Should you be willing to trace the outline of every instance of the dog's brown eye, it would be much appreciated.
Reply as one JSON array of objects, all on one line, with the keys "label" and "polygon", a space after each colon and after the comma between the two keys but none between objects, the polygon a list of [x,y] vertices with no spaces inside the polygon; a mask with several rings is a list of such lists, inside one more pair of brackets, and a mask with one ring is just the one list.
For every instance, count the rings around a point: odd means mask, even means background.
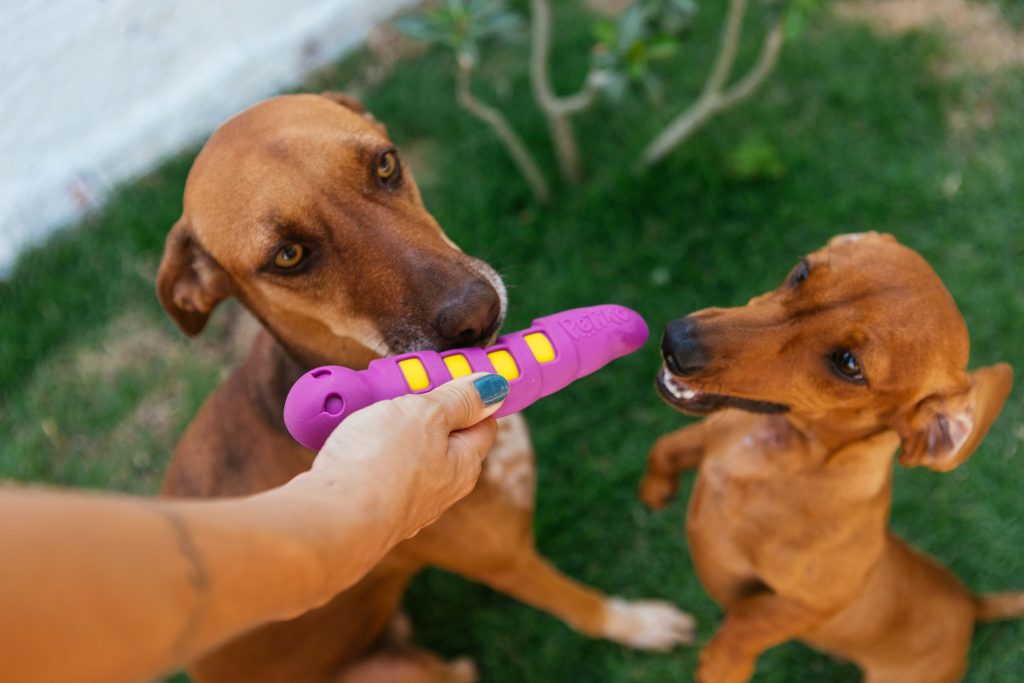
[{"label": "dog's brown eye", "polygon": [[796,287],[805,281],[808,277],[810,272],[810,268],[807,261],[803,260],[793,270],[788,278],[788,285],[791,287]]},{"label": "dog's brown eye", "polygon": [[298,265],[303,259],[305,255],[305,250],[303,246],[299,244],[289,244],[282,247],[276,252],[273,263],[277,267],[283,269],[289,269]]},{"label": "dog's brown eye", "polygon": [[396,152],[390,151],[383,154],[378,161],[377,174],[380,179],[386,181],[392,178],[397,172],[399,165]]},{"label": "dog's brown eye", "polygon": [[856,357],[848,349],[839,349],[832,353],[830,359],[834,368],[844,378],[862,384],[865,380],[863,372]]}]

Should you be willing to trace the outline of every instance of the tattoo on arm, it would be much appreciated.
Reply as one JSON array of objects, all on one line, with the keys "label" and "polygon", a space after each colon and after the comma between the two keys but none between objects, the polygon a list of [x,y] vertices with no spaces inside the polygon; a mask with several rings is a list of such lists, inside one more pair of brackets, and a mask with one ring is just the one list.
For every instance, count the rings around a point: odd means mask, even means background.
[{"label": "tattoo on arm", "polygon": [[171,653],[176,661],[181,661],[188,652],[188,648],[205,617],[209,585],[209,576],[198,549],[193,541],[190,529],[186,524],[174,511],[157,508],[158,513],[170,526],[176,538],[179,552],[188,566],[188,579],[195,593],[195,603],[180,632],[172,644]]}]

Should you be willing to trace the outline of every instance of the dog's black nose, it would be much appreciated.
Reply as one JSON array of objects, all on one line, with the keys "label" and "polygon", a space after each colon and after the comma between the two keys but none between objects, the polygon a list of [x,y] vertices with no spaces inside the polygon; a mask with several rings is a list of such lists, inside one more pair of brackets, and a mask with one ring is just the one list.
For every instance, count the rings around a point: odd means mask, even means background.
[{"label": "dog's black nose", "polygon": [[438,313],[434,325],[445,348],[453,348],[475,346],[484,341],[496,331],[501,304],[497,292],[490,284],[482,280],[474,279],[459,293],[449,299]]},{"label": "dog's black nose", "polygon": [[708,361],[707,353],[699,338],[698,324],[693,319],[686,317],[669,322],[666,326],[662,340],[662,355],[666,365],[673,374],[680,376],[691,376],[704,369]]}]

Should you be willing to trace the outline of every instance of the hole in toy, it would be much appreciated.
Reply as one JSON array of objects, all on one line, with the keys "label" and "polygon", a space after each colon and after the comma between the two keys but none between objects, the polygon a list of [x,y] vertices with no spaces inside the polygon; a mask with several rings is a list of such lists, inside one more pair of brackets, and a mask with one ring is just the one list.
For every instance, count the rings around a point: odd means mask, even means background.
[{"label": "hole in toy", "polygon": [[333,373],[328,369],[325,368],[314,371],[312,374],[312,378],[317,379],[327,376],[329,376]]},{"label": "hole in toy", "polygon": [[338,415],[344,410],[344,401],[340,395],[336,394],[331,394],[326,397],[324,404],[324,410],[331,415]]}]

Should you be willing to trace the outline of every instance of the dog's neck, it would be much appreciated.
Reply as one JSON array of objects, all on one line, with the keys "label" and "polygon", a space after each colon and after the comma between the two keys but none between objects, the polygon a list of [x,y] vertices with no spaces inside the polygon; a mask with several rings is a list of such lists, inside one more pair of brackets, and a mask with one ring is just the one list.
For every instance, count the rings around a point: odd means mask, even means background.
[{"label": "dog's neck", "polygon": [[238,371],[242,374],[248,400],[259,410],[268,424],[281,431],[285,431],[282,417],[286,397],[294,382],[304,373],[317,366],[329,364],[361,369],[365,368],[367,363],[364,353],[360,353],[328,359],[304,359],[298,354],[291,351],[263,326],[253,341],[251,350]]},{"label": "dog's neck", "polygon": [[[807,441],[819,443],[823,459],[822,464],[828,461],[832,455],[858,442],[862,442],[880,433],[888,431],[888,427],[880,427],[874,423],[866,423],[862,425],[854,424],[841,420],[829,419],[814,419],[792,414],[786,414],[785,419],[793,429],[801,433]],[[879,465],[888,468],[890,463],[885,459],[880,459]]]},{"label": "dog's neck", "polygon": [[262,328],[254,339],[249,353],[242,365],[236,372],[241,373],[246,397],[251,404],[258,409],[267,424],[284,431],[282,418],[285,399],[292,384],[307,369],[297,362],[271,334]]}]

